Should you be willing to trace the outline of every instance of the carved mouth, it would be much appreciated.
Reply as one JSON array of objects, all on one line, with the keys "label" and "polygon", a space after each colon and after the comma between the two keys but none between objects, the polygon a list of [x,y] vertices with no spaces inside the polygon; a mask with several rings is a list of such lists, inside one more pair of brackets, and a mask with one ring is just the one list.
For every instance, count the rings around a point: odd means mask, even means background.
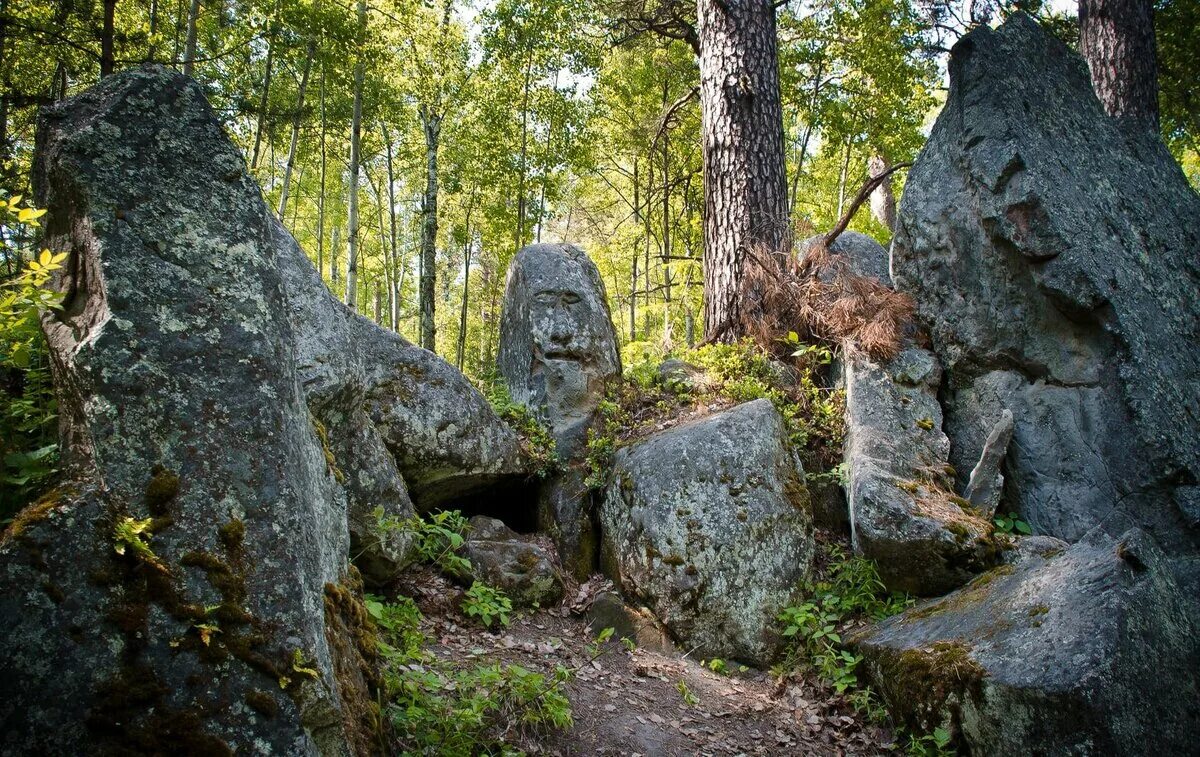
[{"label": "carved mouth", "polygon": [[543,353],[543,358],[551,360],[579,360],[580,356],[576,352],[568,350],[549,350]]}]

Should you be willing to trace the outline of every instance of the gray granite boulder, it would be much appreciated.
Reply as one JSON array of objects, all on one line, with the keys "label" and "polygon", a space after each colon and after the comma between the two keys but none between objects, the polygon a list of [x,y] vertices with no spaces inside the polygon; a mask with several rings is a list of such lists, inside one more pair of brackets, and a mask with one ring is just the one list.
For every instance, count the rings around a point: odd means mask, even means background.
[{"label": "gray granite boulder", "polygon": [[1200,564],[1193,558],[1169,558],[1145,534],[1135,529],[1115,540],[1101,532],[1070,546],[1026,551],[1017,563],[1000,566],[947,597],[928,601],[865,632],[850,641],[865,660],[862,668],[897,719],[918,734],[939,726],[950,728],[963,752],[982,755],[1039,754],[1181,754],[1194,752],[1200,694],[1195,671],[1200,669],[1200,616],[1195,611],[1195,598],[1200,595]]},{"label": "gray granite boulder", "polygon": [[[828,252],[840,258],[848,272],[857,276],[874,279],[890,287],[892,283],[888,250],[873,238],[863,233],[847,230],[838,235]],[[797,245],[797,253],[804,256],[814,243],[823,240],[824,234],[805,239]]]},{"label": "gray granite boulder", "polygon": [[532,410],[551,429],[563,459],[578,458],[586,448],[587,432],[609,385],[620,377],[618,342],[610,316],[603,282],[594,264],[582,249],[568,244],[540,244],[524,247],[514,258],[508,270],[501,323],[498,368],[514,400]]},{"label": "gray granite boulder", "polygon": [[1093,97],[1085,62],[1025,15],[1016,15],[997,30],[979,28],[957,44],[950,63],[951,87],[948,100],[905,185],[893,261],[897,288],[912,295],[950,380],[944,392],[953,463],[962,478],[971,470],[1001,409],[1014,414],[1013,444],[1005,468],[1004,510],[1018,511],[1036,531],[1076,541],[1098,523],[1114,535],[1134,524],[1149,528],[1167,544],[1194,549],[1198,532],[1183,526],[1200,474],[1200,350],[1192,348],[1200,334],[1200,200],[1159,140],[1126,135]]},{"label": "gray granite boulder", "polygon": [[684,649],[695,649],[698,656],[736,659],[760,666],[768,664],[779,650],[776,614],[793,600],[809,572],[814,549],[810,508],[802,468],[789,443],[782,419],[768,400],[756,400],[708,417],[663,431],[618,451],[600,512],[603,538],[602,563],[627,598],[652,610]]},{"label": "gray granite boulder", "polygon": [[198,85],[165,68],[147,68],[114,75],[87,92],[46,109],[39,126],[36,184],[39,202],[46,207],[46,246],[71,253],[59,285],[67,292],[65,309],[44,319],[58,391],[68,482],[17,518],[0,539],[0,724],[0,749],[6,753],[66,754],[136,752],[347,754],[366,746],[370,697],[347,611],[358,593],[348,562],[347,503],[313,425],[298,371],[286,290],[276,258],[270,215]]},{"label": "gray granite boulder", "polygon": [[942,373],[936,358],[930,352],[911,345],[890,362],[881,365],[848,344],[843,350],[841,374],[846,393],[846,438],[844,448],[852,541],[856,550],[876,562],[881,578],[889,589],[927,596],[941,594],[965,583],[974,575],[999,561],[1001,544],[990,521],[968,507],[967,501],[954,495],[954,478],[947,462],[949,441],[942,430],[942,414],[937,395]]},{"label": "gray granite boulder", "polygon": [[515,606],[548,606],[557,603],[563,596],[563,582],[555,563],[553,553],[539,542],[537,538],[518,534],[499,520],[485,516],[473,516],[468,523],[470,527],[461,551],[462,555],[471,561],[473,578],[505,591]]}]

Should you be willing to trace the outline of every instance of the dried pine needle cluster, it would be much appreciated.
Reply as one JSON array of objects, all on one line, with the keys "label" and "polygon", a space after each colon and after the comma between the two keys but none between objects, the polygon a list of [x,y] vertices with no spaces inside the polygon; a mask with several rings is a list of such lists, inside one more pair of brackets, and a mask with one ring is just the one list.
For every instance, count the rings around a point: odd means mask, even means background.
[{"label": "dried pine needle cluster", "polygon": [[807,341],[840,344],[847,340],[877,360],[889,360],[898,353],[913,321],[915,307],[911,298],[871,278],[854,275],[844,257],[829,252],[823,244],[817,241],[797,256],[752,250],[747,256],[743,277],[743,299],[740,316],[742,330],[763,345],[776,343],[782,335],[794,330]]}]

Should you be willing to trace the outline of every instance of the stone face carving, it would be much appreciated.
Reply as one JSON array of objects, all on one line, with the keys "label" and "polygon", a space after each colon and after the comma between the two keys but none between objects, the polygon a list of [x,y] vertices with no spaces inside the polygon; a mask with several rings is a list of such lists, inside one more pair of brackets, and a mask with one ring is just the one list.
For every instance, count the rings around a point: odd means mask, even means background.
[{"label": "stone face carving", "polygon": [[618,344],[608,308],[604,285],[595,266],[580,248],[564,244],[538,244],[521,249],[509,267],[500,332],[499,369],[514,400],[533,410],[549,425],[563,459],[577,458],[586,446],[587,432],[608,384],[620,376]]}]

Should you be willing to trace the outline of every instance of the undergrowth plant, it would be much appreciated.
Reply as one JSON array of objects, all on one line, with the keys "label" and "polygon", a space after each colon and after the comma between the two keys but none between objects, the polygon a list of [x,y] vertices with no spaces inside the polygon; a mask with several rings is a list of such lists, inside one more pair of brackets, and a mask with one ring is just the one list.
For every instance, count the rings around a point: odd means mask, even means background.
[{"label": "undergrowth plant", "polygon": [[856,670],[863,658],[842,645],[841,629],[849,621],[861,618],[881,619],[902,611],[912,601],[904,595],[887,593],[874,564],[866,558],[848,554],[840,546],[828,544],[825,548],[826,566],[823,577],[808,587],[809,600],[798,605],[785,608],[777,617],[783,626],[782,635],[790,641],[785,662],[775,671],[781,674],[798,667],[811,670],[839,695],[845,695],[855,708],[876,719],[884,713],[869,688],[860,686]]},{"label": "undergrowth plant", "polygon": [[44,250],[21,266],[22,258],[19,249],[8,241],[18,232],[27,232],[38,227],[38,219],[45,211],[21,206],[23,199],[20,195],[0,199],[0,257],[11,270],[13,261],[18,265],[16,275],[0,284],[0,485],[0,519],[8,519],[48,487],[53,479],[57,462],[57,407],[51,380],[48,351],[40,327],[41,313],[61,307],[62,294],[48,288],[53,274],[62,267],[67,255]]},{"label": "undergrowth plant", "polygon": [[490,628],[494,622],[498,621],[501,626],[508,626],[512,605],[510,598],[498,589],[489,586],[476,580],[466,593],[462,605],[463,612],[469,617],[478,619],[485,627]]},{"label": "undergrowth plant", "polygon": [[478,386],[498,416],[514,430],[521,438],[524,451],[534,462],[536,474],[542,478],[547,478],[558,470],[561,462],[556,447],[555,439],[548,428],[525,406],[513,400],[503,380],[495,375],[485,377],[478,382]]},{"label": "undergrowth plant", "polygon": [[420,630],[421,612],[411,600],[403,597],[390,601],[367,594],[365,606],[378,634],[377,646],[382,660],[381,693],[383,709],[404,753],[460,755],[517,753],[513,746],[543,731],[565,729],[572,724],[570,704],[564,693],[564,686],[573,673],[560,666],[549,676],[515,665],[492,664],[459,669],[425,649],[426,640]]}]

